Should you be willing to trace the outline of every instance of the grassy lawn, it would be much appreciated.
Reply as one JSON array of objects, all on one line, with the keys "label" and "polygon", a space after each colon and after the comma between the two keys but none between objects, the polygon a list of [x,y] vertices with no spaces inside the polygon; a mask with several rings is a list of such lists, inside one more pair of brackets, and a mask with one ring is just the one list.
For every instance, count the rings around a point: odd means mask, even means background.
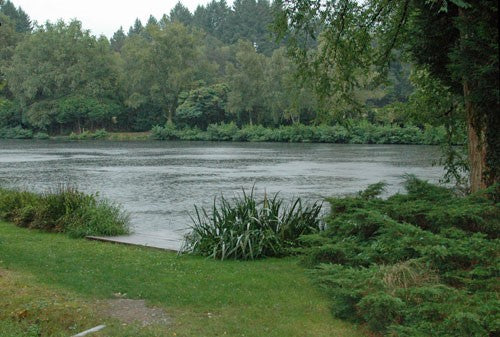
[{"label": "grassy lawn", "polygon": [[[333,318],[328,307],[329,302],[310,281],[305,270],[297,265],[296,259],[268,259],[254,262],[216,261],[189,256],[179,257],[172,253],[142,248],[94,242],[19,228],[11,224],[0,222],[0,336],[67,336],[101,324],[109,325],[106,329],[91,336],[323,336],[363,336],[359,328]],[[173,320],[172,324],[145,328],[132,324],[126,324],[98,313],[104,299],[113,298],[117,293],[126,294],[126,298],[147,300],[147,304],[164,308]]]}]

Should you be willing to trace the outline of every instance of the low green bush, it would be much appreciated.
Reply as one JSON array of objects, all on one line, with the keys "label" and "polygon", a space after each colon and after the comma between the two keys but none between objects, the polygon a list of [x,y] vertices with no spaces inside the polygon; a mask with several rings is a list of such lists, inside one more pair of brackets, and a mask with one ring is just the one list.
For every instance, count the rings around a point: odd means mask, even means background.
[{"label": "low green bush", "polygon": [[303,205],[300,197],[287,206],[277,194],[270,198],[265,195],[261,201],[257,201],[252,190],[249,195],[243,190],[243,194],[231,201],[226,199],[222,195],[218,204],[215,199],[211,210],[195,207],[195,215],[190,233],[186,237],[182,251],[223,260],[228,259],[237,259],[246,260],[274,256],[282,256],[290,253],[293,248],[299,245],[298,238],[302,235],[315,233],[321,230],[319,215],[321,208],[321,204]]},{"label": "low green bush", "polygon": [[23,127],[19,126],[15,127],[8,127],[0,128],[0,139],[32,139],[33,137],[33,131],[28,129],[24,129]]},{"label": "low green bush", "polygon": [[109,133],[104,129],[99,129],[93,132],[86,130],[78,134],[73,132],[69,135],[69,139],[72,140],[84,140],[101,139],[105,139],[109,137]]},{"label": "low green bush", "polygon": [[151,138],[157,140],[174,140],[179,139],[179,137],[178,132],[173,124],[169,123],[167,123],[164,127],[157,125],[153,126],[151,130]]},{"label": "low green bush", "polygon": [[239,129],[234,129],[235,131],[234,136],[233,134],[232,140],[236,141],[249,142],[257,142],[270,141],[274,141],[273,136],[273,130],[264,127],[260,125],[247,125]]},{"label": "low green bush", "polygon": [[500,187],[496,185],[483,192],[464,197],[458,196],[451,190],[408,176],[405,184],[406,194],[397,194],[385,199],[378,197],[383,191],[383,184],[373,185],[354,196],[329,199],[331,212],[326,221],[326,230],[318,234],[301,237],[303,262],[313,269],[314,278],[332,299],[332,307],[335,316],[365,324],[374,332],[395,336],[490,336],[498,334],[500,326],[498,290],[498,278],[500,271],[499,246],[499,231],[500,211],[498,194]]},{"label": "low green bush", "polygon": [[109,137],[109,133],[104,129],[99,129],[95,131],[94,131],[93,135],[93,139],[105,139]]},{"label": "low green bush", "polygon": [[100,199],[97,195],[87,195],[71,188],[61,188],[57,191],[41,194],[0,188],[0,218],[14,223],[19,226],[28,228],[39,229],[52,232],[62,232],[74,237],[83,237],[89,235],[119,235],[128,233],[129,219],[127,214],[118,206],[104,199]]},{"label": "low green bush", "polygon": [[47,133],[43,132],[36,132],[38,133],[34,134],[33,138],[39,140],[45,140],[50,139],[50,137]]}]

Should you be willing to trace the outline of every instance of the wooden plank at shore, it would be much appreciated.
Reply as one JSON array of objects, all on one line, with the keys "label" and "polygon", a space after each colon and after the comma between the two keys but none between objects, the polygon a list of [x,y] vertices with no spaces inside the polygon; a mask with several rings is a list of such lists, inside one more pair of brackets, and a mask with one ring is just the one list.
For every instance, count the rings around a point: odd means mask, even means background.
[{"label": "wooden plank at shore", "polygon": [[102,236],[87,236],[86,239],[93,240],[114,243],[153,248],[170,251],[177,252],[181,249],[182,243],[179,239],[159,237],[155,236],[138,234],[133,234],[129,236],[104,237]]},{"label": "wooden plank at shore", "polygon": [[93,328],[82,332],[73,336],[74,337],[81,337],[86,336],[94,332],[97,332],[105,328],[107,326],[103,325],[100,325]]}]

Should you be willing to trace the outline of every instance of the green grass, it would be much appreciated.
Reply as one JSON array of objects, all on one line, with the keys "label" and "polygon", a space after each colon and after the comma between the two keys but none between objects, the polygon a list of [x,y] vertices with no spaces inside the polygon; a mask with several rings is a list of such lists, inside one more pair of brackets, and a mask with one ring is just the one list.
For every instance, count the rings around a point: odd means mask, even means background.
[{"label": "green grass", "polygon": [[[26,329],[41,329],[42,336],[72,335],[75,322],[93,326],[103,323],[110,325],[102,336],[291,336],[362,336],[360,329],[353,325],[332,318],[328,302],[311,283],[304,269],[298,265],[295,258],[269,259],[248,262],[234,261],[218,261],[192,256],[178,256],[172,253],[136,247],[116,245],[69,238],[65,236],[20,228],[8,223],[0,223],[0,268],[20,284],[15,286],[0,276],[0,282],[7,283],[9,291],[0,294],[0,336],[16,336],[15,331],[23,331],[27,336]],[[112,298],[114,293],[126,293],[129,299],[144,299],[150,304],[165,308],[173,317],[175,323],[168,327],[156,327],[149,329],[140,329],[134,326],[125,327],[104,317],[95,316],[96,300]],[[36,315],[19,318],[16,314],[23,309],[22,293],[32,288],[31,296],[24,297],[28,303],[53,299],[55,294],[62,296],[61,303],[74,303],[60,313],[68,320],[52,313],[56,320],[44,320]],[[1,283],[0,291],[7,286]],[[53,306],[47,305],[49,312]]]}]

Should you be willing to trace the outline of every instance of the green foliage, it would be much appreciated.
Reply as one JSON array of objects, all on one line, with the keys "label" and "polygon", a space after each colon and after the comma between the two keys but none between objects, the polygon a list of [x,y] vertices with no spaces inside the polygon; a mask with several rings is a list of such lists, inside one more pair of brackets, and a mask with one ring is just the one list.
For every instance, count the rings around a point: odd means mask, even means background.
[{"label": "green foliage", "polygon": [[195,80],[201,80],[200,71],[205,65],[202,55],[201,46],[201,36],[199,32],[191,31],[179,22],[173,22],[162,28],[158,25],[148,25],[144,34],[135,34],[125,41],[122,50],[122,55],[125,68],[129,76],[125,85],[125,104],[132,109],[137,110],[144,108],[148,103],[160,111],[169,122],[173,122],[174,116],[181,93],[187,90]]},{"label": "green foliage", "polygon": [[209,124],[216,124],[225,121],[226,115],[227,94],[229,89],[227,85],[223,84],[215,84],[215,85],[198,88],[190,91],[187,95],[182,104],[177,107],[176,114],[176,120],[181,124],[192,127],[198,127],[205,130]]},{"label": "green foliage", "polygon": [[303,205],[300,198],[292,201],[290,205],[285,205],[283,200],[279,198],[277,194],[270,198],[265,195],[262,201],[256,201],[253,189],[249,195],[244,190],[242,195],[230,201],[221,196],[218,206],[215,199],[211,210],[195,207],[196,216],[192,219],[193,223],[191,231],[186,237],[183,251],[219,259],[237,259],[246,260],[274,256],[282,256],[290,253],[290,249],[298,245],[298,236],[318,232],[321,228],[319,217],[321,205],[316,203],[312,205]]},{"label": "green foliage", "polygon": [[206,136],[207,140],[218,141],[231,141],[236,134],[239,130],[235,123],[231,123],[227,124],[224,123],[220,124],[210,124],[207,129]]},{"label": "green foliage", "polygon": [[24,129],[24,128],[20,126],[15,126],[17,127],[4,128],[0,128],[0,139],[29,139],[33,138],[33,131],[29,129]]},{"label": "green foliage", "polygon": [[500,263],[498,252],[500,225],[500,208],[498,204],[498,186],[493,186],[482,193],[460,198],[451,190],[408,176],[405,184],[406,194],[397,194],[385,199],[377,197],[383,190],[383,183],[373,185],[351,197],[329,199],[332,214],[327,218],[327,230],[317,235],[301,237],[304,264],[316,268],[314,272],[315,278],[332,300],[333,313],[337,317],[367,324],[371,330],[389,335],[408,336],[483,336],[496,333],[498,329],[498,313],[497,280]]},{"label": "green foliage", "polygon": [[42,132],[38,132],[34,134],[33,138],[39,140],[45,140],[50,139],[50,136],[46,133]]},{"label": "green foliage", "polygon": [[367,295],[362,298],[357,305],[359,308],[359,313],[366,322],[371,330],[379,332],[384,332],[389,325],[399,322],[401,319],[401,312],[404,310],[405,304],[400,298],[392,296],[384,292],[380,292]]},{"label": "green foliage", "polygon": [[[371,0],[363,2],[348,0],[294,0],[280,2],[282,10],[278,12],[275,27],[281,36],[289,40],[289,51],[299,63],[299,68],[303,77],[315,79],[316,89],[324,100],[336,99],[342,104],[356,103],[356,91],[366,87],[367,81],[373,88],[386,76],[391,61],[397,58],[401,50],[422,72],[422,79],[426,80],[425,90],[415,95],[424,106],[416,112],[427,111],[419,119],[432,115],[426,122],[438,119],[447,119],[447,126],[463,120],[463,102],[469,134],[472,190],[476,190],[499,182],[500,172],[500,143],[498,131],[500,123],[499,57],[498,0],[438,1],[399,1]],[[310,50],[303,38],[304,34],[319,41],[318,48]],[[450,163],[453,178],[460,180]],[[484,150],[477,150],[484,145]]]},{"label": "green foliage", "polygon": [[4,2],[0,2],[0,12],[8,17],[14,24],[15,28],[18,33],[27,33],[31,32],[32,28],[32,24],[30,19],[27,13],[22,10],[21,6],[16,8],[14,4],[9,0]]},{"label": "green foliage", "polygon": [[18,226],[54,232],[62,232],[74,237],[83,237],[89,235],[119,235],[128,233],[129,218],[119,207],[104,199],[100,199],[95,195],[87,195],[70,188],[61,188],[57,191],[41,194],[36,194],[30,192],[0,189],[0,218],[14,223]]},{"label": "green foliage", "polygon": [[18,102],[8,100],[2,101],[0,98],[0,128],[11,127],[15,127],[21,125],[22,120],[20,108]]},{"label": "green foliage", "polygon": [[[435,127],[429,126],[423,130],[410,126],[402,128],[398,126],[380,125],[365,123],[354,123],[349,128],[339,125],[330,126],[326,125],[311,126],[298,124],[276,128],[267,128],[261,125],[245,125],[240,128],[233,122],[228,123],[208,124],[206,131],[196,128],[189,128],[179,129],[169,122],[164,127],[156,125],[151,129],[151,138],[159,140],[200,140],[223,141],[258,142],[300,142],[374,144],[422,144],[433,145],[442,143],[444,135],[441,131],[441,127]],[[436,136],[430,139],[428,133]]]},{"label": "green foliage", "polygon": [[[409,67],[398,60],[391,63],[392,77],[385,87],[370,87],[367,83],[355,96],[358,103],[372,105],[375,97],[382,98],[377,104],[377,117],[368,109],[339,104],[333,99],[320,99],[314,91],[315,81],[296,77],[300,69],[272,37],[268,29],[273,13],[281,11],[279,2],[271,5],[268,1],[240,0],[229,7],[226,2],[215,0],[192,13],[179,2],[169,15],[158,20],[151,16],[146,25],[137,19],[127,36],[121,27],[108,42],[105,37],[95,37],[83,29],[79,21],[50,23],[24,33],[16,33],[14,18],[21,10],[6,2],[7,17],[1,10],[2,32],[0,39],[0,101],[4,102],[0,108],[0,128],[20,126],[52,135],[60,135],[104,128],[111,131],[146,131],[157,125],[163,126],[168,120],[180,128],[174,134],[154,138],[261,141],[356,143],[422,143],[409,123],[425,128],[408,117],[391,119],[383,106],[407,96],[405,83]],[[361,126],[363,119],[376,123],[406,125],[402,132],[391,126],[377,131],[368,124]],[[216,125],[232,123],[243,129],[231,135],[221,130],[219,139]],[[316,125],[342,122],[349,116],[356,116],[355,127]],[[440,143],[438,131],[436,136],[428,133],[425,143]],[[342,112],[336,119],[330,116],[333,110]],[[318,44],[314,42],[306,45],[314,49]],[[210,133],[203,132],[212,124]]]},{"label": "green foliage", "polygon": [[228,65],[228,84],[231,89],[228,96],[228,111],[237,116],[239,123],[244,124],[263,123],[262,119],[265,109],[263,98],[265,95],[265,79],[266,59],[264,55],[257,53],[253,44],[249,41],[244,41],[240,40],[235,46],[235,55],[236,63]]},{"label": "green foliage", "polygon": [[113,117],[118,115],[120,108],[118,104],[112,101],[100,100],[93,98],[81,96],[68,96],[57,101],[55,118],[57,123],[64,125],[74,125],[75,123],[79,130],[79,132],[83,125],[93,129],[97,126],[110,125]]},{"label": "green foliage", "polygon": [[95,139],[93,140],[102,139],[106,139],[110,136],[108,132],[104,129],[99,129],[94,132],[88,131],[84,131],[78,134],[73,132],[69,135],[69,139],[72,140],[88,140]]},{"label": "green foliage", "polygon": [[151,131],[151,135],[152,139],[159,140],[173,140],[178,139],[178,133],[174,125],[170,123],[167,123],[164,128],[158,125],[154,126]]}]

